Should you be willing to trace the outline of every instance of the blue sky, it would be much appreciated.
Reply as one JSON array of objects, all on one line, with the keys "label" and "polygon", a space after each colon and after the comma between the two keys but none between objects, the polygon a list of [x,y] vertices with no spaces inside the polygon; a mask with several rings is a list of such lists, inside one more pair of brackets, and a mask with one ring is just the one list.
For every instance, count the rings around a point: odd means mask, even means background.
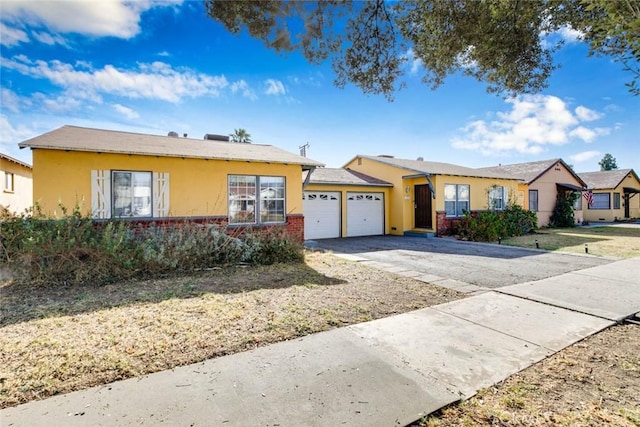
[{"label": "blue sky", "polygon": [[587,49],[570,30],[551,36],[564,38],[567,43],[555,56],[561,68],[556,71],[544,93],[507,99],[487,93],[484,85],[469,77],[452,76],[435,92],[421,82],[421,69],[419,61],[407,62],[406,88],[396,93],[393,103],[381,96],[365,95],[356,87],[335,88],[330,64],[310,65],[297,53],[281,56],[264,48],[260,41],[227,33],[222,26],[206,16],[201,2],[103,1],[98,2],[30,1],[3,1],[0,21],[1,69],[0,152],[31,163],[31,152],[18,149],[17,143],[66,124],[165,135],[171,130],[198,139],[207,133],[230,134],[237,128],[247,129],[255,143],[272,144],[297,154],[301,145],[309,142],[308,157],[338,168],[357,154],[387,154],[402,158],[447,162],[474,167],[539,160],[560,157],[580,171],[599,170],[598,162],[606,152],[615,156],[619,167],[640,170],[640,97],[633,97],[623,84],[632,78],[609,58],[587,57]]}]

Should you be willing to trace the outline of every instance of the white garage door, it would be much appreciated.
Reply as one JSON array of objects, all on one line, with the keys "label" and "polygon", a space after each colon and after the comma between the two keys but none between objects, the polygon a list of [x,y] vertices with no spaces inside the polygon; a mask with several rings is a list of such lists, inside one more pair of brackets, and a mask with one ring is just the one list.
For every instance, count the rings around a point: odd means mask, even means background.
[{"label": "white garage door", "polygon": [[350,193],[347,193],[347,236],[352,237],[357,236],[376,235],[380,235],[384,234],[384,200],[383,193]]},{"label": "white garage door", "polygon": [[304,235],[305,239],[314,239],[333,238],[340,237],[341,221],[340,196],[340,192],[303,192],[303,199],[304,227]]}]

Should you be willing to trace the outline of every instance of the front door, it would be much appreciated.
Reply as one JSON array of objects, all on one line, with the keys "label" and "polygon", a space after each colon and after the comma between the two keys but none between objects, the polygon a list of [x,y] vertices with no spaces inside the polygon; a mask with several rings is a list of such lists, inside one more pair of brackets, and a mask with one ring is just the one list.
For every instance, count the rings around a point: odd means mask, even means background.
[{"label": "front door", "polygon": [[428,185],[415,185],[414,189],[415,197],[415,228],[421,228],[432,229],[432,197],[430,189]]},{"label": "front door", "polygon": [[630,218],[630,197],[631,197],[629,193],[624,193],[624,197],[623,198],[625,207],[624,208],[625,212],[624,217],[626,218]]}]

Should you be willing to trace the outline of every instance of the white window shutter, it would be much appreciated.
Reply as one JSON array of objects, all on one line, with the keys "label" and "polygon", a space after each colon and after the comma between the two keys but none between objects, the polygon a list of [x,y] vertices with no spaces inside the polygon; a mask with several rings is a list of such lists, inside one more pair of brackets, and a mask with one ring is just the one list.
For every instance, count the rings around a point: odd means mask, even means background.
[{"label": "white window shutter", "polygon": [[111,217],[111,175],[110,170],[91,170],[91,182],[92,194],[91,198],[92,202],[92,214],[93,218],[107,219]]},{"label": "white window shutter", "polygon": [[509,202],[509,197],[508,199],[509,194],[509,190],[507,186],[503,187],[503,208],[505,208],[508,206]]},{"label": "white window shutter", "polygon": [[167,217],[169,214],[169,173],[153,172],[153,198],[154,196],[153,205],[153,217]]}]

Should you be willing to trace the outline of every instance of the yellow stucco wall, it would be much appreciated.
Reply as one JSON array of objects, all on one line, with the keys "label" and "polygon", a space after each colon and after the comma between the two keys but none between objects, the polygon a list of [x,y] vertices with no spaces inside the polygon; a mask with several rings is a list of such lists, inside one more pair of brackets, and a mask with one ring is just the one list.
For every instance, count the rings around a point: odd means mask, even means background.
[{"label": "yellow stucco wall", "polygon": [[169,173],[170,181],[170,201],[169,216],[174,217],[197,216],[224,216],[228,215],[227,186],[228,174],[277,176],[286,177],[286,195],[285,208],[287,214],[302,214],[302,195],[301,166],[269,163],[179,158],[103,153],[97,153],[36,149],[33,153],[33,200],[40,203],[45,213],[52,214],[59,214],[58,202],[70,209],[78,203],[83,212],[91,212],[91,170],[102,170],[147,171]]},{"label": "yellow stucco wall", "polygon": [[341,192],[341,236],[347,236],[347,214],[346,210],[347,206],[347,193],[351,192],[376,193],[383,193],[384,197],[384,216],[385,220],[384,225],[384,234],[390,234],[390,227],[386,218],[389,218],[389,201],[390,187],[361,186],[349,185],[323,184],[316,184],[310,183],[303,191],[336,192]]},{"label": "yellow stucco wall", "polygon": [[[0,158],[0,205],[15,213],[23,212],[27,209],[32,206],[33,197],[32,176],[32,169],[1,157]],[[13,174],[13,191],[5,188],[6,173]]]},{"label": "yellow stucco wall", "polygon": [[[391,234],[401,235],[406,231],[414,230],[415,218],[415,197],[414,186],[428,183],[425,177],[403,179],[402,177],[417,173],[410,170],[388,165],[365,158],[355,158],[346,167],[383,180],[393,183],[394,187],[390,190],[389,211],[389,217],[388,221]],[[466,184],[470,186],[470,210],[486,210],[489,206],[488,190],[493,185],[509,188],[509,199],[515,198],[517,202],[524,203],[524,198],[519,198],[518,185],[519,181],[506,179],[467,177],[444,175],[435,175],[430,177],[435,189],[436,197],[432,202],[432,223],[435,230],[436,224],[436,211],[444,211],[444,188],[446,184]]]},{"label": "yellow stucco wall", "polygon": [[[625,218],[625,213],[623,187],[627,187],[640,189],[640,182],[636,180],[633,174],[629,173],[621,183],[615,189],[609,189],[593,190],[593,194],[602,193],[608,193],[610,198],[610,205],[611,209],[588,209],[583,198],[584,215],[584,219],[588,221],[605,221],[610,222],[619,219]],[[640,194],[637,194],[630,198],[629,205],[630,210],[629,215],[630,218],[640,218]],[[613,193],[620,193],[620,209],[613,209]]]},{"label": "yellow stucco wall", "polygon": [[[539,227],[545,226],[549,224],[549,220],[555,207],[557,196],[557,189],[556,184],[559,183],[571,184],[579,187],[583,187],[579,182],[563,164],[559,162],[529,185],[529,190],[538,190],[538,209],[537,214]],[[584,212],[581,210],[574,210],[574,216],[577,223],[580,218],[584,218]],[[528,208],[528,204],[524,206]]]}]

